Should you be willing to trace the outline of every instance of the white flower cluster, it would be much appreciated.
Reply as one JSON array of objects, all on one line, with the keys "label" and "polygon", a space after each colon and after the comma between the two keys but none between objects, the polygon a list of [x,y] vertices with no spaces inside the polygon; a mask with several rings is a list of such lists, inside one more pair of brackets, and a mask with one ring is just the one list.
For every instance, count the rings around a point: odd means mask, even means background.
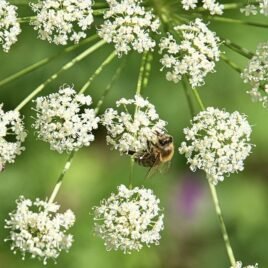
[{"label": "white flower cluster", "polygon": [[230,267],[233,268],[258,268],[258,264],[246,266],[244,267],[242,267],[242,262],[239,261],[237,262],[235,267]]},{"label": "white flower cluster", "polygon": [[94,139],[92,131],[98,127],[99,117],[97,117],[94,109],[91,109],[92,99],[90,96],[86,96],[82,94],[77,94],[73,88],[67,86],[60,89],[58,93],[53,93],[45,97],[39,97],[35,100],[36,104],[37,117],[33,126],[37,131],[39,139],[49,143],[52,150],[55,150],[61,153],[65,151],[70,152],[74,150],[77,150],[84,146],[89,146]]},{"label": "white flower cluster", "polygon": [[59,210],[60,206],[54,203],[50,203],[37,199],[33,202],[29,199],[25,199],[22,195],[17,201],[17,209],[9,214],[9,219],[7,219],[5,228],[10,229],[10,236],[4,241],[11,241],[11,250],[15,252],[20,251],[24,260],[27,253],[29,253],[32,258],[36,258],[41,259],[45,265],[48,259],[56,259],[62,250],[68,251],[73,242],[73,236],[65,233],[75,223],[75,216],[71,210],[68,210],[62,214],[56,212]]},{"label": "white flower cluster", "polygon": [[90,27],[93,22],[92,0],[46,0],[30,4],[34,12],[37,14],[35,19],[31,23],[38,32],[39,38],[43,40],[47,40],[51,43],[55,43],[57,45],[66,45],[69,40],[75,42],[73,43],[78,43],[81,39],[86,37],[86,32]]},{"label": "white flower cluster", "polygon": [[141,0],[106,0],[111,8],[105,12],[104,16],[105,22],[100,26],[99,33],[100,37],[104,39],[108,43],[112,43],[115,45],[115,49],[118,55],[126,54],[132,49],[140,53],[151,50],[155,47],[156,43],[151,37],[151,33],[156,33],[160,25],[159,19],[158,21],[153,14],[152,11],[145,10],[145,8],[141,6]]},{"label": "white flower cluster", "polygon": [[241,13],[243,13],[247,16],[253,15],[257,15],[258,13],[262,14],[266,16],[268,16],[268,0],[258,0],[256,1],[258,5],[259,6],[257,6],[253,4],[249,4],[244,7],[240,9]]},{"label": "white flower cluster", "polygon": [[25,130],[23,122],[18,111],[12,111],[4,112],[3,108],[3,104],[0,104],[0,172],[4,167],[6,163],[14,163],[16,156],[21,154],[25,148],[21,145],[25,140],[27,134]]},{"label": "white flower cluster", "polygon": [[219,60],[220,53],[219,46],[219,39],[215,34],[215,33],[209,30],[204,22],[200,19],[196,19],[195,21],[187,25],[180,25],[173,28],[177,31],[180,31],[183,39],[178,45],[173,35],[169,33],[167,37],[161,39],[160,46],[160,53],[164,55],[162,56],[161,63],[168,71],[166,75],[167,80],[172,81],[176,83],[180,81],[185,74],[188,78],[190,83],[193,88],[204,85],[204,79],[208,73],[215,71],[215,62]]},{"label": "white flower cluster", "polygon": [[250,144],[251,127],[248,122],[245,115],[242,115],[237,112],[230,113],[214,108],[210,107],[195,116],[191,122],[191,128],[185,128],[184,131],[186,142],[182,142],[179,152],[185,155],[192,171],[200,169],[205,171],[209,180],[215,185],[220,181],[224,181],[224,175],[244,170],[244,161],[250,153],[252,148],[252,144]]},{"label": "white flower cluster", "polygon": [[107,139],[107,143],[111,145],[115,149],[120,151],[120,153],[127,154],[130,152],[139,153],[146,151],[148,148],[148,142],[156,142],[158,133],[163,133],[165,130],[166,122],[160,119],[158,114],[156,112],[155,106],[153,105],[147,100],[138,95],[137,95],[132,99],[128,99],[123,98],[116,102],[117,107],[122,107],[122,111],[118,111],[111,108],[107,109],[103,115],[101,121],[108,131]]},{"label": "white flower cluster", "polygon": [[[203,8],[209,11],[211,15],[222,15],[223,13],[224,7],[225,6],[219,3],[215,0],[202,0]],[[181,0],[182,5],[185,10],[194,9],[197,7],[198,1],[199,0]]]},{"label": "white flower cluster", "polygon": [[251,90],[247,92],[251,97],[254,102],[261,102],[264,107],[268,107],[268,42],[264,43],[261,43],[257,48],[255,55],[249,62],[248,66],[246,67],[241,75],[245,83],[249,83],[251,87]]},{"label": "white flower cluster", "polygon": [[4,0],[0,0],[0,44],[1,44],[4,51],[4,52],[8,52],[9,51],[11,46],[17,41],[17,37],[21,32],[20,24],[19,23],[17,17],[17,12],[16,14],[17,9],[18,8],[13,5],[11,5],[8,1]]},{"label": "white flower cluster", "polygon": [[95,233],[103,239],[107,250],[121,250],[125,253],[130,253],[134,250],[140,250],[145,245],[149,246],[152,244],[158,245],[161,237],[159,232],[164,229],[163,220],[164,214],[159,215],[160,211],[159,204],[159,199],[153,194],[152,190],[135,187],[134,189],[129,189],[123,185],[119,185],[117,194],[112,193],[112,194],[107,200],[103,200],[100,206],[93,208],[94,212],[95,228]]}]

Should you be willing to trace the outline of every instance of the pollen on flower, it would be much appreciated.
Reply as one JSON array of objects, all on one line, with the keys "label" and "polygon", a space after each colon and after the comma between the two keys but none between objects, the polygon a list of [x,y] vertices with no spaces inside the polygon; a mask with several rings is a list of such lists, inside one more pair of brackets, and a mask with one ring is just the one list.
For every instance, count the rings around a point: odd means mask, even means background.
[{"label": "pollen on flower", "polygon": [[38,31],[38,35],[40,39],[49,41],[50,43],[54,43],[57,45],[66,45],[68,41],[72,41],[77,44],[79,41],[87,36],[86,32],[90,27],[93,22],[93,12],[92,8],[93,0],[45,0],[43,1],[39,1],[36,3],[31,3],[32,10],[36,13],[36,17],[31,23],[34,27],[34,29]]},{"label": "pollen on flower", "polygon": [[251,97],[254,102],[261,102],[264,107],[268,108],[268,42],[262,43],[258,45],[257,49],[255,54],[249,62],[247,67],[246,67],[241,75],[243,81],[251,86],[251,90],[247,92]]},{"label": "pollen on flower", "polygon": [[138,153],[146,151],[148,147],[148,142],[155,142],[157,138],[157,133],[164,133],[165,131],[166,122],[160,119],[156,111],[155,106],[148,101],[137,94],[133,99],[125,99],[123,98],[116,102],[119,111],[111,108],[107,109],[101,118],[101,122],[106,128],[108,133],[107,138],[107,143],[115,149],[120,151],[120,153],[125,154],[132,152]]},{"label": "pollen on flower", "polygon": [[229,113],[212,107],[211,106],[194,117],[191,122],[192,126],[189,128],[185,128],[184,131],[186,141],[182,142],[178,152],[185,155],[192,171],[196,171],[198,169],[205,171],[209,181],[216,185],[219,181],[223,181],[225,176],[235,172],[242,171],[244,168],[244,161],[250,153],[253,145],[250,143],[251,127],[248,122],[246,116],[237,112]]},{"label": "pollen on flower", "polygon": [[8,52],[13,44],[17,41],[17,37],[21,32],[20,24],[19,24],[16,11],[17,11],[17,7],[13,5],[11,5],[8,1],[4,0],[0,0],[0,44],[2,47],[4,52]]},{"label": "pollen on flower", "polygon": [[150,189],[139,188],[129,189],[123,185],[119,185],[117,194],[112,193],[109,198],[101,202],[100,206],[93,208],[95,225],[95,233],[104,240],[105,244],[107,250],[120,250],[126,253],[130,253],[133,251],[138,251],[145,245],[149,246],[153,244],[158,245],[161,237],[159,232],[164,229],[163,220],[164,215],[162,215],[159,206],[159,200]]},{"label": "pollen on flower", "polygon": [[23,122],[18,111],[12,111],[4,112],[3,108],[3,104],[0,104],[0,171],[3,169],[6,163],[14,163],[16,156],[21,154],[25,147],[21,145],[25,140],[27,134],[25,130]]},{"label": "pollen on flower", "polygon": [[215,71],[215,62],[219,60],[220,55],[219,44],[219,39],[214,32],[210,31],[201,19],[197,19],[193,22],[177,26],[173,29],[182,35],[182,41],[178,44],[173,34],[169,33],[167,37],[162,38],[160,44],[160,53],[163,55],[160,61],[163,66],[163,69],[167,70],[166,76],[167,80],[177,83],[181,80],[183,76],[187,76],[192,87],[194,88],[205,84],[204,79],[208,73]]},{"label": "pollen on flower", "polygon": [[235,264],[237,265],[233,267],[233,266],[229,268],[258,268],[258,264],[246,266],[243,267],[242,264],[243,263],[239,261]]},{"label": "pollen on flower", "polygon": [[34,128],[37,132],[38,138],[50,144],[50,148],[61,153],[65,151],[70,152],[79,149],[84,146],[89,146],[94,139],[93,130],[98,128],[99,119],[96,115],[94,109],[90,108],[93,99],[89,96],[86,96],[82,94],[77,94],[73,88],[67,86],[62,88],[57,92],[44,97],[39,97],[35,100],[36,106],[35,110],[37,111],[36,119],[33,125]]},{"label": "pollen on flower", "polygon": [[[203,7],[204,9],[209,11],[211,15],[221,15],[223,14],[224,6],[215,0],[202,0]],[[182,5],[185,10],[195,9],[196,8],[199,1],[197,0],[181,0]]]},{"label": "pollen on flower", "polygon": [[55,260],[60,254],[62,250],[68,251],[73,242],[73,236],[70,234],[66,234],[69,228],[74,225],[75,220],[75,216],[71,210],[68,210],[64,213],[57,213],[60,207],[58,204],[45,202],[39,199],[32,201],[21,196],[16,202],[17,206],[16,210],[10,213],[9,214],[9,219],[5,220],[6,223],[5,228],[9,229],[10,231],[9,237],[4,240],[11,243],[11,250],[15,253],[19,251],[22,255],[23,260],[28,253],[33,258],[41,259],[45,265],[48,259],[52,259]]},{"label": "pollen on flower", "polygon": [[108,43],[112,43],[115,45],[115,49],[118,55],[126,54],[132,49],[140,53],[151,50],[155,47],[156,43],[151,36],[152,34],[157,32],[158,28],[160,27],[160,23],[151,10],[148,10],[141,6],[141,0],[107,0],[110,7],[104,14],[104,22],[101,26],[98,32],[100,37],[104,39]]}]

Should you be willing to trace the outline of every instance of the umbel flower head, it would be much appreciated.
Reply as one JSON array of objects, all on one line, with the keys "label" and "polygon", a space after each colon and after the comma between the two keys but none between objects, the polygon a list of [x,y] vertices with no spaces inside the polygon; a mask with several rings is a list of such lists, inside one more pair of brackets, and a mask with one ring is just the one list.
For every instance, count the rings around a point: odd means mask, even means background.
[{"label": "umbel flower head", "polygon": [[27,135],[24,126],[23,122],[18,111],[12,111],[4,112],[3,108],[3,104],[0,104],[0,171],[3,169],[6,163],[14,163],[16,156],[21,154],[24,149],[25,149],[22,145]]},{"label": "umbel flower head", "polygon": [[121,250],[125,253],[131,253],[131,251],[139,251],[144,245],[159,244],[160,236],[160,231],[163,230],[163,219],[164,215],[160,213],[159,200],[150,189],[139,188],[129,189],[123,185],[119,185],[117,194],[112,193],[112,194],[107,200],[103,200],[100,206],[94,208],[95,233],[105,241],[106,250]]},{"label": "umbel flower head", "polygon": [[71,210],[68,210],[64,213],[58,213],[60,206],[54,203],[50,203],[38,199],[32,201],[21,196],[16,202],[17,206],[16,210],[8,214],[10,218],[6,220],[5,228],[10,229],[10,235],[5,241],[11,241],[11,250],[15,253],[20,252],[24,260],[27,253],[33,258],[41,259],[45,265],[48,259],[56,259],[62,250],[68,251],[73,242],[73,235],[65,233],[75,223],[75,216]]},{"label": "umbel flower head", "polygon": [[9,4],[9,2],[5,0],[0,0],[0,44],[2,47],[4,52],[8,52],[9,51],[11,46],[16,42],[17,42],[17,37],[21,32],[20,24],[19,23],[17,17],[17,12],[16,14],[17,9],[18,8],[13,5]]},{"label": "umbel flower head", "polygon": [[251,97],[254,102],[261,102],[264,107],[268,107],[268,42],[262,43],[258,46],[255,54],[249,62],[247,67],[246,67],[241,75],[245,83],[249,83],[251,87],[251,90],[247,92]]},{"label": "umbel flower head", "polygon": [[104,17],[104,22],[99,29],[99,33],[100,37],[104,39],[108,43],[112,43],[115,45],[115,49],[118,55],[126,54],[132,49],[140,53],[151,50],[155,47],[156,43],[151,37],[152,33],[156,33],[160,25],[159,19],[156,19],[151,10],[147,10],[141,6],[141,0],[107,0],[110,7],[108,11],[105,12]]},{"label": "umbel flower head", "polygon": [[77,44],[81,39],[86,37],[86,32],[90,27],[93,22],[92,0],[45,0],[43,1],[39,1],[36,3],[31,3],[31,6],[36,15],[35,19],[31,23],[34,27],[34,29],[38,31],[38,35],[40,39],[49,41],[50,43],[54,43],[57,45],[66,45],[68,41],[72,41]]},{"label": "umbel flower head", "polygon": [[108,144],[112,146],[114,149],[118,150],[123,154],[127,154],[130,152],[137,153],[141,153],[147,150],[149,142],[155,143],[157,140],[157,134],[166,132],[165,131],[166,122],[160,119],[153,105],[147,100],[138,95],[137,95],[132,99],[128,99],[123,98],[116,102],[116,106],[122,110],[118,111],[111,108],[106,110],[101,119],[102,124],[106,127],[108,134],[106,138]]},{"label": "umbel flower head", "polygon": [[266,16],[268,16],[268,0],[257,0],[255,4],[250,4],[250,3],[244,7],[239,10],[247,16],[253,15],[257,15],[258,13],[262,14]]},{"label": "umbel flower head", "polygon": [[[223,14],[224,6],[215,0],[202,0],[203,8],[209,11],[211,15],[221,15]],[[195,9],[196,8],[199,1],[197,0],[181,0],[182,5],[185,10]]]},{"label": "umbel flower head", "polygon": [[91,132],[98,127],[99,117],[96,116],[94,109],[91,109],[92,99],[90,96],[86,96],[82,94],[77,94],[73,88],[67,86],[61,88],[57,93],[53,93],[45,97],[39,97],[35,100],[36,106],[36,113],[37,111],[36,119],[33,125],[37,132],[38,138],[46,142],[50,143],[50,148],[61,153],[65,151],[70,152],[74,150],[77,150],[84,146],[89,146],[92,141],[94,141],[94,136]]},{"label": "umbel flower head", "polygon": [[210,182],[216,185],[219,181],[223,181],[225,176],[235,172],[242,171],[244,168],[244,161],[250,153],[253,145],[249,143],[252,130],[247,120],[246,116],[237,112],[229,113],[215,108],[209,107],[194,117],[191,122],[192,126],[184,129],[186,141],[182,142],[179,152],[185,155],[192,171],[196,171],[197,168],[205,171]]},{"label": "umbel flower head", "polygon": [[182,41],[178,44],[175,38],[170,32],[168,36],[162,39],[160,43],[160,53],[164,55],[160,61],[163,66],[163,69],[167,69],[167,73],[166,76],[167,80],[177,83],[181,80],[183,76],[187,76],[192,87],[194,88],[205,84],[204,79],[208,73],[215,71],[215,62],[219,60],[220,53],[219,46],[219,39],[215,34],[215,33],[209,30],[204,22],[201,19],[197,19],[189,24],[178,25],[173,29],[182,35]]},{"label": "umbel flower head", "polygon": [[243,267],[242,264],[242,262],[238,261],[236,264],[236,266],[232,267],[229,268],[258,268],[258,264],[246,266]]}]

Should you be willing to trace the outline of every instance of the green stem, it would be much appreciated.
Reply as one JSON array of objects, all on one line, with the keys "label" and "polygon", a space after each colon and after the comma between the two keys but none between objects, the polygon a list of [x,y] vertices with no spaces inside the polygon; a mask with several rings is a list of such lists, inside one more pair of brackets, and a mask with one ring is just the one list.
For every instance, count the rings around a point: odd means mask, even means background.
[{"label": "green stem", "polygon": [[228,66],[229,66],[234,70],[240,74],[242,73],[242,71],[240,67],[239,67],[233,62],[224,55],[222,53],[221,58]]},{"label": "green stem", "polygon": [[134,165],[135,161],[133,157],[131,157],[130,160],[130,168],[129,183],[129,189],[132,189],[133,185],[132,183],[133,183],[134,168]]},{"label": "green stem", "polygon": [[66,173],[69,169],[71,165],[72,161],[74,157],[75,152],[73,151],[69,156],[62,171],[59,176],[55,186],[51,195],[48,202],[51,203],[53,203],[61,187],[64,177]]},{"label": "green stem", "polygon": [[195,115],[194,108],[191,98],[190,91],[189,93],[189,88],[187,86],[187,82],[185,80],[187,79],[183,78],[181,81],[183,86],[184,91],[187,101],[191,116],[193,117]]},{"label": "green stem", "polygon": [[90,37],[81,41],[80,43],[66,48],[61,52],[51,57],[48,57],[41,60],[31,65],[30,65],[14,74],[11,75],[7,77],[0,81],[0,87],[21,77],[32,72],[49,63],[62,55],[69,53],[79,48],[83,45],[91,42],[97,39],[99,37],[96,35],[94,35]]},{"label": "green stem", "polygon": [[9,0],[10,4],[15,5],[29,5],[29,2],[31,1],[25,0],[10,0],[10,2]]},{"label": "green stem", "polygon": [[18,18],[18,22],[21,23],[28,23],[32,21],[30,20],[32,20],[37,16],[30,16],[26,17],[22,17]]},{"label": "green stem", "polygon": [[[136,95],[140,95],[142,89],[144,84],[147,85],[148,83],[148,81],[147,82],[143,82],[144,80],[145,75],[146,71],[147,60],[148,52],[145,52],[142,57],[141,65],[139,75],[137,84]],[[146,78],[148,79],[148,77]],[[147,74],[148,76],[148,73]]]},{"label": "green stem", "polygon": [[[49,199],[49,203],[53,203],[61,187],[64,177],[66,173],[69,169],[71,165],[73,159],[75,155],[75,151],[73,151],[69,156],[65,164],[64,168],[59,176],[55,186],[51,195]],[[116,72],[110,83],[109,83],[104,92],[104,93],[99,101],[95,110],[96,114],[98,113],[103,103],[104,98],[106,97],[108,93],[111,89],[113,84],[119,76],[122,70],[123,66],[122,64],[119,68],[117,68]]]},{"label": "green stem", "polygon": [[255,22],[251,22],[242,20],[234,19],[226,17],[214,16],[204,16],[206,19],[220,22],[229,23],[245,25],[253,26],[255,27],[268,28],[268,24]]},{"label": "green stem", "polygon": [[[179,14],[174,14],[174,20],[175,18],[176,22],[183,23],[189,23],[190,21],[190,19],[177,15]],[[187,16],[186,13],[185,15]]]},{"label": "green stem", "polygon": [[[236,262],[227,231],[223,218],[222,213],[219,202],[216,189],[214,185],[208,180],[209,185],[213,201],[215,208],[219,221],[220,227],[222,234],[227,253],[229,259],[232,266],[233,267],[234,267],[236,266]],[[205,111],[205,107],[202,101],[197,89],[193,89],[195,98],[199,104],[200,108]]]},{"label": "green stem", "polygon": [[152,68],[153,55],[152,53],[148,53],[145,64],[145,68],[143,77],[142,88],[147,88],[149,81],[149,79]]},{"label": "green stem", "polygon": [[[149,56],[149,52],[145,52],[142,57],[140,69],[139,74],[136,91],[136,95],[141,95],[141,92],[144,87],[148,85],[148,80],[150,73],[151,69],[151,65],[152,57]],[[130,168],[129,185],[130,190],[132,187],[133,173],[135,160],[134,157],[131,157],[130,160]],[[137,106],[136,106],[134,114],[134,119],[136,114],[138,110]]]},{"label": "green stem", "polygon": [[197,102],[202,110],[205,110],[205,107],[201,98],[199,94],[198,89],[194,88],[193,87],[193,92]]},{"label": "green stem", "polygon": [[216,189],[214,185],[210,182],[209,183],[210,189],[212,197],[216,211],[219,221],[222,234],[224,242],[225,242],[226,250],[229,258],[230,264],[231,262],[232,267],[236,267],[236,262],[235,258],[231,245],[229,237],[227,231],[222,214],[218,198]]},{"label": "green stem", "polygon": [[93,15],[96,16],[100,16],[104,14],[108,9],[109,8],[102,8],[100,9],[94,9],[93,11]]},{"label": "green stem", "polygon": [[[237,9],[248,5],[248,3],[226,3],[228,4],[224,4],[224,10],[233,9]],[[250,4],[254,5],[258,5],[259,4],[255,1],[250,1]]]},{"label": "green stem", "polygon": [[122,63],[117,69],[115,73],[110,82],[105,89],[103,94],[98,102],[96,107],[95,110],[96,115],[99,111],[101,106],[103,105],[104,99],[108,94],[110,91],[113,85],[120,75],[125,65],[125,61],[122,62]]},{"label": "green stem", "polygon": [[227,47],[241,55],[249,59],[251,59],[254,55],[255,54],[245,48],[242,47],[234,43],[228,39],[220,39],[224,41],[223,44]]},{"label": "green stem", "polygon": [[29,95],[17,106],[15,110],[18,111],[21,109],[39,93],[50,83],[56,79],[57,79],[60,74],[74,66],[74,65],[82,60],[88,56],[99,48],[103,46],[106,42],[102,40],[103,41],[100,41],[83,52],[74,58],[46,80],[45,82],[41,84]]},{"label": "green stem", "polygon": [[[242,7],[247,5],[244,3],[229,3],[227,4],[223,4],[224,8],[224,10],[229,10],[241,8]],[[208,10],[202,7],[200,7],[196,9],[198,12],[207,12]]]},{"label": "green stem", "polygon": [[105,3],[94,3],[93,7],[94,11],[96,9],[104,8],[108,8],[108,5]]},{"label": "green stem", "polygon": [[96,70],[93,74],[88,80],[82,88],[79,93],[84,93],[91,84],[94,79],[102,72],[104,68],[112,62],[116,55],[115,51],[113,51],[102,63]]}]

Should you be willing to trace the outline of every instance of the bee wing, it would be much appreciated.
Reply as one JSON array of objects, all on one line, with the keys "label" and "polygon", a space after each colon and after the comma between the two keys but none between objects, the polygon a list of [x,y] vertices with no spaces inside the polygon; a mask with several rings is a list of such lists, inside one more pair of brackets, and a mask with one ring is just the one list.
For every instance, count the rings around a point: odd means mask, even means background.
[{"label": "bee wing", "polygon": [[171,164],[171,161],[167,161],[169,162],[163,163],[159,166],[159,170],[161,174],[166,173],[167,173],[170,168]]},{"label": "bee wing", "polygon": [[[145,179],[152,177],[152,176],[156,174],[154,173],[160,172],[162,174],[167,173],[171,165],[171,162],[169,161],[170,162],[162,163],[159,165],[155,165],[150,168],[147,173]],[[157,159],[156,162],[157,164]]]},{"label": "bee wing", "polygon": [[152,167],[150,167],[145,177],[145,179],[147,179],[153,176],[158,171],[159,167],[160,166],[156,164],[159,163],[160,158],[160,154],[159,153],[155,159],[155,161]]}]

